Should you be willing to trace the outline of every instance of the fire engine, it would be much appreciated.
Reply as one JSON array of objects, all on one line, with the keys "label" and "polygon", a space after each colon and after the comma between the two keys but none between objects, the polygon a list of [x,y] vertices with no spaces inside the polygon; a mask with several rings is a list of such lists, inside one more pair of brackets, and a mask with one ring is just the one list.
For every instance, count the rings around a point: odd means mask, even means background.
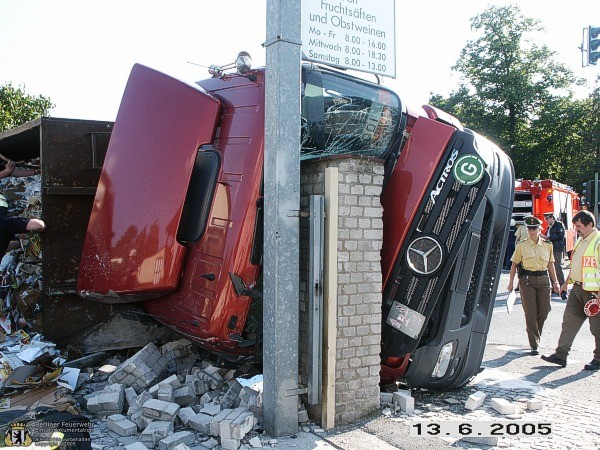
[{"label": "fire engine", "polygon": [[565,225],[566,233],[566,251],[570,252],[573,248],[577,236],[575,231],[572,227],[572,218],[581,208],[579,195],[571,187],[553,180],[547,179],[543,180],[516,180],[514,203],[512,216],[516,223],[522,223],[525,216],[532,215],[543,221],[542,229],[543,233],[547,232],[548,224],[544,218],[544,214],[553,213],[555,217]]}]

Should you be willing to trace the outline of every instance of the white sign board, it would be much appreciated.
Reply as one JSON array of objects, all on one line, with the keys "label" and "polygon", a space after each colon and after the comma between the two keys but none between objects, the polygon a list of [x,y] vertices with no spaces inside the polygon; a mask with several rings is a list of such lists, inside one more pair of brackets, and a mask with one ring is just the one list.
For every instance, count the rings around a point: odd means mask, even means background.
[{"label": "white sign board", "polygon": [[395,78],[396,74],[395,39],[395,0],[302,0],[302,49],[304,59],[350,69],[387,76]]}]

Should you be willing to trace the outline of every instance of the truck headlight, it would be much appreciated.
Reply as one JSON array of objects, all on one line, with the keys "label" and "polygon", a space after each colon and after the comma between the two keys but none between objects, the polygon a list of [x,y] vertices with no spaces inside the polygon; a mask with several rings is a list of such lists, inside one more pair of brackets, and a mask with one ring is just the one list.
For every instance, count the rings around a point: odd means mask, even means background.
[{"label": "truck headlight", "polygon": [[445,344],[440,350],[436,364],[432,372],[432,377],[437,378],[441,378],[445,376],[448,371],[448,369],[453,357],[456,341],[452,341]]}]

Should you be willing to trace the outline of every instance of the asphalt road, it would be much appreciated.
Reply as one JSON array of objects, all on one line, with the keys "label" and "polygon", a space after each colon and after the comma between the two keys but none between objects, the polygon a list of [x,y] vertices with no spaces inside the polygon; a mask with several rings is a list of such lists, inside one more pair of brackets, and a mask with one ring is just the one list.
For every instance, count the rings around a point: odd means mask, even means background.
[{"label": "asphalt road", "polygon": [[[528,349],[528,342],[525,327],[525,320],[520,298],[517,291],[517,300],[510,315],[506,308],[507,290],[509,275],[506,271],[501,277],[497,295],[493,317],[488,337],[488,344],[496,345],[519,346]],[[552,354],[558,342],[566,301],[554,294],[551,301],[551,311],[545,323],[540,349],[541,354]],[[571,361],[573,363],[580,359],[586,363],[593,358],[594,339],[589,330],[588,322],[585,322],[577,336],[573,345]],[[507,330],[512,330],[508,334]]]},{"label": "asphalt road", "polygon": [[[600,373],[584,371],[582,367],[593,359],[594,339],[589,329],[589,321],[585,322],[576,337],[565,369],[549,370],[559,367],[543,361],[540,357],[528,356],[529,346],[525,329],[525,319],[519,295],[511,313],[507,313],[506,304],[508,280],[508,273],[502,273],[484,357],[484,365],[491,367],[500,367],[504,370],[518,375],[543,387],[560,389],[560,394],[569,398],[580,399],[596,398],[600,402],[600,394],[598,388],[600,380]],[[566,301],[557,296],[553,296],[551,302],[551,311],[545,323],[539,353],[548,355],[554,352],[560,332]]]}]

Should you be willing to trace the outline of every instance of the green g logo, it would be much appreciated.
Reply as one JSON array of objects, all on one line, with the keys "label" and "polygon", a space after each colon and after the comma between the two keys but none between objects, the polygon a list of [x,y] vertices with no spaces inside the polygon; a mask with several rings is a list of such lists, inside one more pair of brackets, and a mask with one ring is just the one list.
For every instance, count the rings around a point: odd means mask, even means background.
[{"label": "green g logo", "polygon": [[484,162],[476,155],[468,154],[470,155],[464,155],[459,158],[454,165],[453,172],[454,178],[464,185],[471,185],[477,183],[483,176],[485,168]]}]

